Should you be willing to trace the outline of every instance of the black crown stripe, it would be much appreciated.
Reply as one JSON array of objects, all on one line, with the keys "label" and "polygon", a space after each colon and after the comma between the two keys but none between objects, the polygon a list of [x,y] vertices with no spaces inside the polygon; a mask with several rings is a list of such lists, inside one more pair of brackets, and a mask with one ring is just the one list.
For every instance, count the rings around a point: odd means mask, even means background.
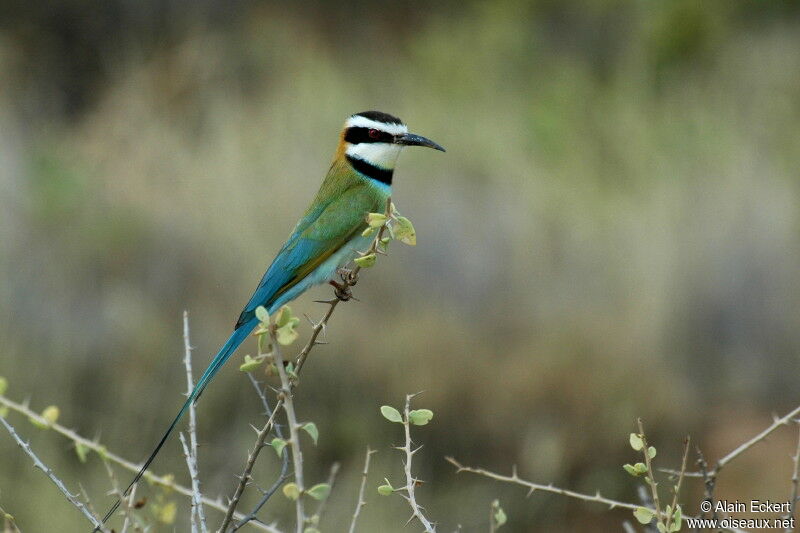
[{"label": "black crown stripe", "polygon": [[357,113],[353,116],[360,116],[372,120],[385,123],[390,124],[402,125],[403,123],[400,119],[396,117],[389,114],[378,111],[365,111],[363,112]]}]

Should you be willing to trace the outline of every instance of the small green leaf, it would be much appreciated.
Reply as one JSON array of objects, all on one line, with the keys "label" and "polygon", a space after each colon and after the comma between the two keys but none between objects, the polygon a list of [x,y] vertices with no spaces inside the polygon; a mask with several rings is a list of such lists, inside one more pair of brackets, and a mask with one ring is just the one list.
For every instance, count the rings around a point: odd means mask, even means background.
[{"label": "small green leaf", "polygon": [[283,486],[282,492],[285,496],[292,501],[296,501],[300,495],[300,491],[295,483],[289,483]]},{"label": "small green leaf", "polygon": [[262,360],[253,358],[249,355],[245,355],[244,362],[240,365],[239,370],[243,372],[250,372],[256,369],[263,363],[263,358]]},{"label": "small green leaf", "polygon": [[316,446],[318,440],[319,434],[318,430],[316,426],[313,422],[309,422],[302,425],[301,429],[307,432],[312,439]]},{"label": "small green leaf", "polygon": [[377,213],[368,213],[366,220],[368,224],[371,228],[378,228],[384,225],[387,221],[387,217],[385,214]]},{"label": "small green leaf", "polygon": [[403,423],[402,417],[399,411],[393,407],[385,405],[380,408],[381,413],[384,417],[391,422],[399,423]]},{"label": "small green leaf", "polygon": [[657,526],[657,531],[660,533],[668,533],[667,529],[664,523],[659,522],[655,525]]},{"label": "small green leaf", "polygon": [[1,376],[0,377],[0,396],[3,396],[6,391],[7,391],[8,385],[8,381],[5,377]]},{"label": "small green leaf", "polygon": [[294,325],[290,323],[276,330],[276,335],[278,343],[285,346],[290,345],[299,337],[299,333],[294,329]]},{"label": "small green leaf", "polygon": [[87,459],[90,449],[84,444],[80,442],[75,442],[75,448],[76,454],[78,458],[81,463],[86,463]]},{"label": "small green leaf", "polygon": [[412,246],[416,245],[416,234],[413,226],[410,220],[405,217],[401,216],[397,217],[394,229],[394,237],[404,243]]},{"label": "small green leaf", "polygon": [[331,490],[331,486],[326,483],[321,483],[315,485],[307,490],[308,495],[317,500],[321,501],[327,498]]},{"label": "small green leaf", "polygon": [[283,439],[277,437],[272,439],[271,445],[276,452],[279,457],[281,457],[284,449],[288,443]]},{"label": "small green leaf", "polygon": [[655,447],[651,446],[648,449],[648,455],[650,459],[652,459],[656,457],[657,452]]},{"label": "small green leaf", "polygon": [[264,306],[258,306],[255,311],[255,315],[261,323],[269,324],[269,314]]},{"label": "small green leaf", "polygon": [[641,451],[644,445],[644,443],[641,437],[635,433],[631,433],[629,439],[631,447],[636,451]]},{"label": "small green leaf", "polygon": [[284,304],[279,310],[275,318],[275,322],[278,327],[282,327],[292,322],[296,318],[293,314],[290,306]]},{"label": "small green leaf", "polygon": [[636,470],[633,465],[627,464],[623,465],[623,467],[626,472],[633,476],[638,476],[639,474]]},{"label": "small green leaf", "polygon": [[172,501],[166,503],[160,507],[157,514],[157,518],[159,522],[169,525],[174,523],[176,517],[177,511],[177,507],[176,502]]},{"label": "small green leaf", "polygon": [[362,268],[369,268],[375,265],[377,259],[376,254],[372,253],[354,259],[355,263]]},{"label": "small green leaf", "polygon": [[642,524],[649,524],[652,520],[655,514],[650,510],[646,508],[642,507],[638,507],[633,513],[635,518]]},{"label": "small green leaf", "polygon": [[376,230],[372,227],[367,227],[361,234],[362,237],[368,237],[374,233],[375,231]]},{"label": "small green leaf", "polygon": [[507,516],[506,514],[500,505],[499,500],[494,500],[492,503],[493,517],[496,527],[503,526],[507,521]]},{"label": "small green leaf", "polygon": [[637,463],[633,466],[637,474],[638,475],[642,475],[647,473],[647,468],[645,464],[640,462],[638,463]]},{"label": "small green leaf", "polygon": [[391,237],[385,237],[380,240],[380,242],[384,245],[388,245],[391,241],[392,240]]},{"label": "small green leaf", "polygon": [[389,484],[388,479],[385,485],[380,485],[377,490],[379,494],[383,496],[387,496],[391,495],[394,491],[393,487]]},{"label": "small green leaf", "polygon": [[417,410],[413,410],[409,412],[409,423],[416,425],[426,425],[433,417],[433,412],[428,409],[419,409]]},{"label": "small green leaf", "polygon": [[32,418],[29,419],[32,424],[37,427],[41,429],[47,429],[54,424],[57,420],[60,414],[60,409],[56,406],[52,405],[45,408],[40,415],[43,420],[36,419]]}]

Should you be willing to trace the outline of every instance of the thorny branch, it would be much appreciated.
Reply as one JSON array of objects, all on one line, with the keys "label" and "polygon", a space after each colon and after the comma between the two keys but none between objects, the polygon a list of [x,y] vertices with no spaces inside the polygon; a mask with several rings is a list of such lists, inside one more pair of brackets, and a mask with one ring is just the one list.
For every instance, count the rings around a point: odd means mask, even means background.
[{"label": "thorny branch", "polygon": [[[189,439],[188,445],[181,432],[180,438],[184,451],[186,461],[190,476],[192,493],[191,525],[193,533],[207,533],[207,525],[202,500],[202,494],[200,489],[199,470],[197,460],[198,456],[197,447],[196,418],[196,409],[193,401],[189,406],[189,423],[188,427]],[[184,310],[183,317],[184,363],[187,381],[187,396],[191,395],[194,386],[191,356],[192,348],[190,342],[188,312]]]},{"label": "thorny branch", "polygon": [[[48,425],[50,429],[79,445],[102,456],[109,461],[135,473],[139,470],[140,466],[109,451],[102,445],[95,441],[90,440],[57,423],[50,423],[37,413],[33,412],[27,405],[15,402],[3,396],[0,396],[0,404],[42,425]],[[155,475],[148,471],[146,477],[154,483],[163,486],[168,487],[177,493],[190,498],[193,496],[191,489],[176,483],[168,477]],[[222,503],[220,499],[213,500],[203,495],[202,500],[207,507],[226,513],[228,507]],[[257,529],[275,533],[279,531],[273,526],[259,522],[253,520],[252,525]],[[244,518],[243,514],[237,513],[233,516],[238,519]]]},{"label": "thorny branch", "polygon": [[412,461],[413,455],[421,449],[421,446],[412,451],[412,443],[410,435],[410,427],[411,423],[409,419],[410,407],[410,401],[416,394],[406,395],[403,420],[405,439],[405,445],[399,449],[405,452],[404,470],[406,479],[405,494],[404,496],[408,502],[412,510],[412,519],[417,518],[423,526],[427,533],[435,533],[435,528],[427,518],[423,514],[422,509],[416,501],[415,494],[415,488],[418,481],[412,474]]},{"label": "thorny branch", "polygon": [[367,447],[361,483],[359,491],[357,504],[353,514],[349,529],[349,533],[355,533],[356,523],[362,508],[366,503],[364,495],[369,469],[370,460],[372,454],[377,452]]},{"label": "thorny branch", "polygon": [[[4,417],[0,417],[0,422],[18,445],[30,458],[33,462],[34,466],[42,471],[56,486],[69,502],[81,512],[94,527],[103,532],[107,533],[108,529],[104,527],[98,518],[87,508],[87,506],[68,490],[64,484],[46,464],[44,464],[32,449],[29,444],[21,438],[13,427]],[[46,423],[43,419],[42,422]]]}]

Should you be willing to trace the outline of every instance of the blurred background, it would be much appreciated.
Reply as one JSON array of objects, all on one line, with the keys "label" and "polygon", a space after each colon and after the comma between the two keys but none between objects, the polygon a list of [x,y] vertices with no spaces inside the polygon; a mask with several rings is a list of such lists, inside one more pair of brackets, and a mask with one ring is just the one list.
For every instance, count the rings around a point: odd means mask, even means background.
[{"label": "blurred background", "polygon": [[[418,246],[395,245],[389,258],[364,275],[355,292],[360,302],[339,306],[328,329],[328,344],[313,351],[298,393],[299,417],[320,427],[320,445],[306,447],[307,479],[322,482],[334,460],[343,464],[323,531],[342,531],[353,512],[365,447],[376,448],[360,530],[411,531],[406,503],[374,492],[383,476],[399,480],[401,429],[381,419],[379,405],[401,405],[405,393],[424,391],[415,404],[435,411],[434,422],[417,430],[420,499],[442,530],[487,531],[489,503],[498,497],[510,518],[505,531],[619,531],[630,513],[503,485],[452,471],[445,454],[507,474],[514,463],[525,479],[636,502],[635,483],[620,466],[635,459],[626,437],[641,416],[664,467],[678,467],[683,437],[689,433],[710,460],[720,457],[798,403],[800,288],[800,4],[789,1],[528,1],[411,3],[134,0],[36,2],[4,1],[0,8],[0,372],[10,383],[8,397],[62,408],[61,422],[135,462],[145,457],[183,400],[181,312],[189,310],[196,367],[204,366],[225,338],[259,278],[321,182],[346,116],[369,108],[390,112],[449,151],[405,150],[395,176],[394,202],[417,226]],[[256,348],[251,340],[221,373],[199,403],[202,480],[208,496],[231,495],[261,417],[259,401],[237,364]],[[26,531],[82,531],[86,523],[8,439],[0,435],[0,503]],[[787,500],[797,431],[787,428],[739,459],[721,475],[717,495],[722,498]],[[69,442],[12,414],[8,418],[73,489],[83,485],[100,511],[110,504],[108,479],[96,455],[81,465]],[[188,481],[177,437],[170,439],[154,470]],[[293,304],[296,313],[320,317],[328,288],[319,288]],[[291,505],[277,495],[261,515],[289,526]],[[255,478],[266,487],[277,475],[277,458],[264,454]],[[189,501],[177,495],[179,521],[154,531],[186,531]],[[695,513],[702,493],[699,481],[689,479],[683,503]],[[218,526],[222,516],[208,509],[210,523]],[[256,500],[252,489],[241,508]]]}]

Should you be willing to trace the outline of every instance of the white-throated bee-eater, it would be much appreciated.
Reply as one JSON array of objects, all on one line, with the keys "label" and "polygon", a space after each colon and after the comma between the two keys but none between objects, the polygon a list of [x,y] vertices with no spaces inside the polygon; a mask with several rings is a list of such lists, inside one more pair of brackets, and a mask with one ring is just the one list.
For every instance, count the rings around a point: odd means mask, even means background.
[{"label": "white-throated bee-eater", "polygon": [[[259,323],[254,313],[259,306],[265,307],[270,314],[300,295],[313,285],[332,281],[338,271],[370,246],[371,237],[361,235],[367,227],[366,213],[383,211],[390,196],[394,166],[404,146],[423,146],[445,151],[440,145],[424,137],[411,133],[399,118],[377,111],[367,111],[350,116],[345,123],[332,164],[316,196],[272,262],[239,317],[232,334],[213,359],[159,442],[123,494],[127,495],[134,484],[140,480],[191,403],[195,402],[222,366]],[[120,505],[118,501],[103,518],[104,523]]]}]

